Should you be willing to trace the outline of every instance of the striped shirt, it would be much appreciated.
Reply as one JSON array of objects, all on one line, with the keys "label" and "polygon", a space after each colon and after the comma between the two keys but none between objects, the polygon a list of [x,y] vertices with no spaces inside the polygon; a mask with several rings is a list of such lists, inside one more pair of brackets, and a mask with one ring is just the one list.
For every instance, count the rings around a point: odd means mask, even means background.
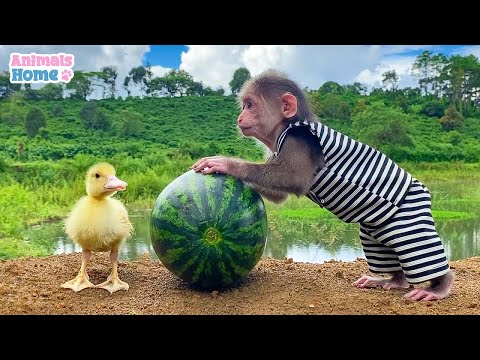
[{"label": "striped shirt", "polygon": [[308,126],[311,133],[318,138],[324,157],[325,167],[318,169],[314,178],[313,184],[306,196],[319,205],[326,208],[342,220],[346,222],[378,225],[395,214],[407,193],[412,181],[412,176],[401,168],[385,155],[369,146],[348,137],[318,122],[304,120],[292,123],[284,130],[277,140],[275,156],[281,151],[281,147],[289,130],[295,127]]}]

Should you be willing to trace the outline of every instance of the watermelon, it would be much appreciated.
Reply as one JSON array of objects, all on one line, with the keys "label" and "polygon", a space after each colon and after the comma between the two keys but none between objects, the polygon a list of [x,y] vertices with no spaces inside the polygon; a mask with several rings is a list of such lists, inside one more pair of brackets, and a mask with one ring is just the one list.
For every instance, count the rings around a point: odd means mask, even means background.
[{"label": "watermelon", "polygon": [[267,237],[267,219],[265,207],[261,196],[253,189],[232,176],[220,174],[202,174],[190,170],[177,178],[167,185],[157,198],[151,211],[150,224],[150,235],[153,248],[161,263],[174,274],[195,287],[206,289],[213,289],[233,286],[253,269],[260,259],[266,245]]}]

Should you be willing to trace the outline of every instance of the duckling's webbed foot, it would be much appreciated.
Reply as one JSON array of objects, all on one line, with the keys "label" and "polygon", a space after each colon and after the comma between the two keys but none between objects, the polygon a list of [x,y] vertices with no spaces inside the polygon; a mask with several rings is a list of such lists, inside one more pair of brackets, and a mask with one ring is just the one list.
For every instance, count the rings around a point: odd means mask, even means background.
[{"label": "duckling's webbed foot", "polygon": [[73,279],[62,284],[61,287],[65,288],[69,288],[77,292],[82,290],[86,288],[95,287],[95,285],[89,281],[89,277],[87,273],[86,274],[86,269],[87,263],[90,258],[91,252],[84,250],[82,253],[82,264],[79,272],[77,276]]},{"label": "duckling's webbed foot", "polygon": [[95,287],[95,285],[89,281],[89,278],[87,274],[81,274],[79,273],[75,278],[62,284],[61,287],[65,288],[69,288],[75,291],[76,292],[80,291],[86,288]]},{"label": "duckling's webbed foot", "polygon": [[107,281],[104,282],[95,286],[96,288],[100,288],[104,289],[108,291],[112,294],[117,291],[119,290],[123,290],[128,291],[129,287],[129,285],[125,282],[121,281],[118,277],[119,276],[113,277],[113,273],[108,277]]},{"label": "duckling's webbed foot", "polygon": [[117,268],[118,264],[118,250],[112,250],[110,253],[110,258],[112,265],[112,271],[111,275],[106,279],[108,280],[104,282],[95,286],[96,288],[100,288],[104,289],[108,291],[112,294],[119,290],[123,290],[128,291],[129,287],[127,283],[120,280],[118,274]]}]

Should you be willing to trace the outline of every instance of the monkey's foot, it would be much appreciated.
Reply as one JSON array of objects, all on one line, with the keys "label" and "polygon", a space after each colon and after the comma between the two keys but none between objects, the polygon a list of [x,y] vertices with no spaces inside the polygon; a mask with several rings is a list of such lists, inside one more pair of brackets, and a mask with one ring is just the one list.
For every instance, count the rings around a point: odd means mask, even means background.
[{"label": "monkey's foot", "polygon": [[106,281],[102,283],[95,286],[96,288],[100,288],[104,289],[108,291],[112,294],[117,291],[119,290],[123,290],[128,291],[129,287],[129,285],[125,282],[121,281],[118,277],[113,277],[110,275]]},{"label": "monkey's foot", "polygon": [[451,292],[453,286],[454,280],[454,273],[450,270],[445,274],[431,281],[431,286],[424,288],[417,288],[411,291],[404,295],[405,298],[416,301],[423,300],[423,301],[440,300],[446,298]]},{"label": "monkey's foot", "polygon": [[381,287],[387,290],[393,289],[400,288],[406,289],[410,287],[410,285],[406,280],[404,276],[392,276],[392,278],[388,279],[380,277],[363,276],[356,281],[352,284],[358,288],[362,288]]},{"label": "monkey's foot", "polygon": [[76,292],[80,291],[86,288],[95,287],[95,285],[89,281],[89,278],[87,274],[79,274],[78,276],[73,279],[69,281],[68,281],[61,285],[62,288],[69,288],[75,291]]}]

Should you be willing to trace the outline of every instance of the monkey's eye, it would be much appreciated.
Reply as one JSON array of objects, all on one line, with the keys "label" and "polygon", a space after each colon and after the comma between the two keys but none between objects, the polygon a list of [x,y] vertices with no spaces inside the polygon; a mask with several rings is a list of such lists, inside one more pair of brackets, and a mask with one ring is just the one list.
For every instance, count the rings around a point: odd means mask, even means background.
[{"label": "monkey's eye", "polygon": [[253,102],[251,100],[247,100],[243,105],[243,109],[245,109],[245,106],[248,110],[252,109],[253,105]]},{"label": "monkey's eye", "polygon": [[100,178],[100,174],[98,173],[96,173],[95,176],[96,179]]}]

